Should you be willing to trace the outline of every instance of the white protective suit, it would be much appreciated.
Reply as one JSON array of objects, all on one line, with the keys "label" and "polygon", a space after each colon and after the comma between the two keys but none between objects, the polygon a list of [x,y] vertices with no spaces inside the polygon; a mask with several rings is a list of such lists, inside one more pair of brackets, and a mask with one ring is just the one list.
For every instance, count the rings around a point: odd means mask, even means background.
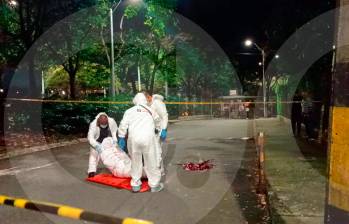
[{"label": "white protective suit", "polygon": [[151,108],[147,106],[147,101],[145,95],[142,93],[138,93],[133,100],[134,106],[126,111],[120,125],[118,134],[120,138],[125,138],[127,132],[128,134],[128,138],[127,145],[132,162],[131,171],[131,186],[136,187],[141,186],[142,169],[143,171],[142,155],[144,159],[144,170],[147,177],[149,186],[152,188],[159,187],[161,176],[161,172],[156,163],[155,136],[155,128],[160,126],[159,125],[160,120],[158,115]]},{"label": "white protective suit", "polygon": [[114,119],[109,117],[106,113],[103,112],[98,114],[95,118],[90,124],[88,134],[88,141],[90,145],[90,151],[89,162],[88,173],[95,172],[96,172],[100,157],[98,153],[95,149],[98,143],[97,140],[99,138],[100,132],[100,128],[101,127],[97,126],[97,122],[98,118],[102,115],[104,115],[108,117],[108,124],[112,137],[112,139],[116,142],[117,142],[117,138],[116,134],[118,129],[118,127]]},{"label": "white protective suit", "polygon": [[162,129],[167,129],[168,123],[168,114],[165,103],[162,101],[164,101],[164,97],[160,95],[156,94],[155,93],[152,97],[152,103],[151,108],[159,115],[160,119],[160,131],[158,135],[156,135],[156,146],[157,162],[157,166],[161,168],[160,169],[163,176],[164,174],[164,168],[162,156],[162,143],[160,139],[160,134]]},{"label": "white protective suit", "polygon": [[109,170],[114,176],[121,177],[130,177],[131,165],[131,160],[126,153],[118,148],[114,143],[112,138],[108,137],[103,140],[101,146],[102,144],[102,149],[100,155],[100,157],[103,163]]}]

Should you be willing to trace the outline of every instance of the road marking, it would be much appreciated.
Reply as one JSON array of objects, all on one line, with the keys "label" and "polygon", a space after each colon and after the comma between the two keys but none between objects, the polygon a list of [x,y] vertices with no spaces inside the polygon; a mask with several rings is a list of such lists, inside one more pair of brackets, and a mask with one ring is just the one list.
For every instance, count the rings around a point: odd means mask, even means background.
[{"label": "road marking", "polygon": [[253,139],[253,137],[242,137],[241,140],[249,140]]},{"label": "road marking", "polygon": [[16,169],[19,167],[10,167],[12,168],[4,169],[0,170],[0,172],[1,174],[1,171],[6,172],[8,172]]},{"label": "road marking", "polygon": [[28,168],[22,168],[14,167],[9,169],[1,170],[0,171],[0,176],[13,175],[17,175],[18,173],[31,171],[34,170],[43,168],[54,165],[54,164],[58,162],[51,162],[53,163],[49,163],[44,165]]},{"label": "road marking", "polygon": [[[48,167],[63,161],[66,161],[76,159],[74,158],[71,158],[67,159],[61,159],[63,160],[53,162],[39,166],[27,168],[13,167],[6,169],[0,170],[0,176],[13,175],[15,175],[22,172],[26,172],[34,170]],[[90,153],[89,151],[82,155],[89,155]]]}]

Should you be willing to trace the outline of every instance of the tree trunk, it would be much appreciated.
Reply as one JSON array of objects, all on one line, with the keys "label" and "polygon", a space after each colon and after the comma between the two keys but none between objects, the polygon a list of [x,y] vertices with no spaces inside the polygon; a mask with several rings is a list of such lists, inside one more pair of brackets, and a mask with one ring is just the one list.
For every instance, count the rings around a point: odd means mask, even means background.
[{"label": "tree trunk", "polygon": [[34,63],[34,59],[35,55],[34,54],[29,56],[28,67],[28,81],[29,79],[28,88],[28,93],[30,97],[37,97],[37,95],[38,91],[36,82],[35,78]]},{"label": "tree trunk", "polygon": [[154,89],[154,85],[156,72],[159,64],[160,64],[159,53],[160,55],[160,43],[157,42],[157,46],[156,59],[154,62],[154,66],[150,79],[150,85],[149,90],[148,90],[150,94],[152,94]]},{"label": "tree trunk", "polygon": [[8,65],[4,65],[0,70],[0,74],[2,74],[1,85],[2,83],[1,87],[4,89],[4,93],[1,93],[0,100],[0,118],[1,116],[0,125],[0,137],[3,137],[5,132],[6,127],[5,126],[4,124],[6,123],[5,120],[5,96],[7,96],[8,90],[9,90],[11,81],[15,72],[15,70],[12,66]]},{"label": "tree trunk", "polygon": [[133,79],[132,81],[131,79],[132,89],[134,95],[137,94],[138,90],[137,92],[136,81]]},{"label": "tree trunk", "polygon": [[188,99],[191,99],[191,84],[189,80],[187,83],[186,94]]},{"label": "tree trunk", "polygon": [[126,67],[125,69],[125,73],[124,86],[128,86],[128,83],[131,83],[131,86],[133,94],[136,94],[137,92],[136,81],[135,77],[132,72],[133,72],[134,67]]},{"label": "tree trunk", "polygon": [[153,94],[154,89],[155,77],[158,65],[156,63],[155,65],[151,75],[150,86],[149,90],[148,90],[150,94]]},{"label": "tree trunk", "polygon": [[150,65],[146,64],[144,64],[144,76],[143,74],[144,79],[145,87],[147,91],[149,91],[151,74],[150,73]]},{"label": "tree trunk", "polygon": [[68,73],[69,77],[70,94],[70,98],[73,99],[77,98],[76,97],[76,86],[75,88],[76,75],[79,68],[79,56],[77,55],[76,54],[75,58],[71,57],[69,57],[68,62],[68,64],[62,64],[64,68],[64,70]]},{"label": "tree trunk", "polygon": [[[120,94],[120,90],[115,83],[115,91],[116,95],[119,95]],[[122,69],[118,70],[115,70],[120,72],[118,73],[122,75]],[[117,79],[117,74],[115,74],[115,82]]]},{"label": "tree trunk", "polygon": [[106,58],[108,62],[109,65],[111,65],[111,59],[109,53],[109,49],[106,44],[103,34],[103,29],[101,26],[100,35],[102,44],[104,52],[105,52]]},{"label": "tree trunk", "polygon": [[70,98],[72,99],[76,99],[76,90],[75,85],[76,75],[73,71],[72,73],[69,73],[69,77],[70,93]]}]

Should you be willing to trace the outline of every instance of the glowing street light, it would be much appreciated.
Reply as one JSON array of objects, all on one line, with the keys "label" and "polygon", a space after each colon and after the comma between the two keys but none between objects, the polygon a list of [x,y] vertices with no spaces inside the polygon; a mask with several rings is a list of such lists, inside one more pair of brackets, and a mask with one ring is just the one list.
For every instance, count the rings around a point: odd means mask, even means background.
[{"label": "glowing street light", "polygon": [[276,59],[279,59],[280,56],[277,54],[275,56]]},{"label": "glowing street light", "polygon": [[13,0],[11,0],[9,3],[10,5],[14,7],[18,5],[17,1]]},{"label": "glowing street light", "polygon": [[137,4],[142,2],[142,0],[129,0],[131,4]]},{"label": "glowing street light", "polygon": [[265,61],[266,57],[264,49],[259,46],[254,42],[250,39],[246,39],[244,42],[245,46],[248,47],[252,47],[253,45],[261,52],[262,56],[262,61],[260,65],[262,66],[262,70],[263,78],[262,82],[263,96],[263,111],[264,117],[267,117],[266,102],[266,93],[265,76]]},{"label": "glowing street light", "polygon": [[253,45],[253,44],[252,40],[248,39],[247,40],[246,39],[244,43],[246,47],[249,47]]},{"label": "glowing street light", "polygon": [[258,65],[261,66],[262,66],[262,62],[259,62]]}]

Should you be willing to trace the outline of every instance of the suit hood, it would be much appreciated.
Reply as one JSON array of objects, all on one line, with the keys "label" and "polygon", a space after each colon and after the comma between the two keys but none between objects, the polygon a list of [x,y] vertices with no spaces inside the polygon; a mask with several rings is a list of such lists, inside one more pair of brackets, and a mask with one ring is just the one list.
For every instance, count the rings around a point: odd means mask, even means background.
[{"label": "suit hood", "polygon": [[146,98],[144,94],[142,93],[137,93],[133,100],[134,105],[147,105],[147,103],[148,103]]},{"label": "suit hood", "polygon": [[153,100],[157,100],[164,101],[164,97],[163,96],[158,94],[154,94],[152,97]]},{"label": "suit hood", "polygon": [[101,116],[103,115],[107,117],[108,118],[110,117],[104,112],[100,112],[95,118],[97,119]]}]

